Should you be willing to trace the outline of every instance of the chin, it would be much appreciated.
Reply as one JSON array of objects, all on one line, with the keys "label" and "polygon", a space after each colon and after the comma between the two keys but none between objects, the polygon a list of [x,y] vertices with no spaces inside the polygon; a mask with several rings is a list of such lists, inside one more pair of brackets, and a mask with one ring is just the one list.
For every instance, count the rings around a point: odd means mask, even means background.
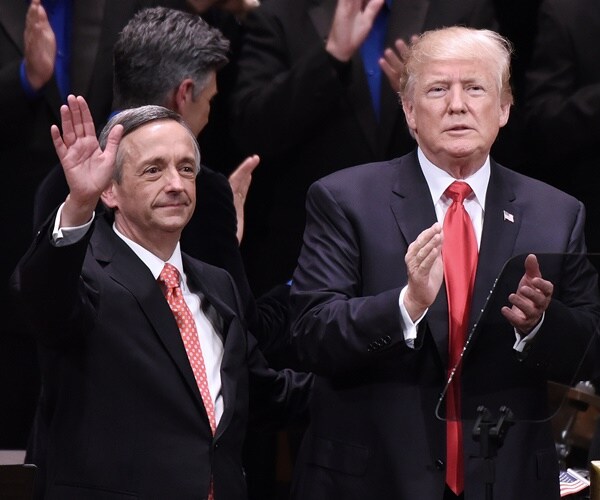
[{"label": "chin", "polygon": [[479,148],[475,145],[467,143],[463,143],[461,144],[454,144],[450,146],[447,150],[448,155],[457,158],[463,158],[478,154]]},{"label": "chin", "polygon": [[181,217],[183,218],[175,218],[161,221],[160,225],[163,230],[167,232],[181,232],[186,225],[189,219]]}]

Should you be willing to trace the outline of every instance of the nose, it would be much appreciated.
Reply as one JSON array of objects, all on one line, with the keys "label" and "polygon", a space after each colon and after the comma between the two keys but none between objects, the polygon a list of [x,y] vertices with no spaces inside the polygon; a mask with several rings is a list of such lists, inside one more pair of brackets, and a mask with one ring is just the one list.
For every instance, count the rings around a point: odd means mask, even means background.
[{"label": "nose", "polygon": [[448,105],[450,113],[463,113],[466,109],[466,104],[464,92],[462,87],[452,86],[449,91],[449,105]]},{"label": "nose", "polygon": [[169,168],[165,169],[164,174],[165,183],[167,191],[174,191],[179,192],[184,189],[184,185],[183,180],[178,170],[175,166],[170,166]]}]

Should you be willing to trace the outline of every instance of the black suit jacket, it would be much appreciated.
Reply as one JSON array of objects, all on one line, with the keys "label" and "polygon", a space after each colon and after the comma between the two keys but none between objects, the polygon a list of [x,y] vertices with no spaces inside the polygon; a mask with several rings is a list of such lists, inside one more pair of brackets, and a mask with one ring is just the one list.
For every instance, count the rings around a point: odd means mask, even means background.
[{"label": "black suit jacket", "polygon": [[[255,299],[248,282],[242,259],[236,234],[237,220],[231,188],[226,177],[203,165],[196,180],[196,207],[192,217],[183,231],[181,239],[182,249],[191,256],[215,266],[225,269],[233,278],[239,292],[249,328],[258,341],[262,352],[276,366],[289,366],[293,361],[288,345],[286,333],[289,328],[289,286],[282,284]],[[68,186],[61,166],[57,165],[43,180],[36,193],[34,208],[34,227],[37,231],[68,195]]]},{"label": "black suit jacket", "polygon": [[[38,97],[33,100],[27,97],[20,83],[19,69],[24,53],[23,36],[28,2],[24,0],[3,0],[0,9],[0,113],[0,165],[3,165],[3,180],[11,196],[0,196],[0,230],[6,235],[0,263],[0,315],[3,319],[0,340],[0,396],[9,409],[0,416],[0,446],[23,447],[31,420],[30,401],[34,399],[36,370],[32,347],[21,335],[23,330],[18,318],[14,316],[8,288],[8,281],[12,271],[31,242],[33,203],[35,190],[48,171],[58,162],[50,136],[50,125],[60,123],[59,109],[62,103],[55,80],[51,79]],[[98,127],[106,121],[112,105],[112,49],[119,32],[136,11],[143,7],[157,4],[158,0],[96,0],[92,2],[73,2],[73,16],[71,54],[71,79],[72,91],[85,97]],[[171,0],[160,2],[175,7],[184,5],[184,0]]]},{"label": "black suit jacket", "polygon": [[[60,122],[59,110],[62,102],[54,77],[50,80],[37,99],[28,98],[21,85],[19,70],[24,54],[23,36],[28,3],[20,0],[6,0],[0,8],[0,86],[3,90],[0,96],[0,111],[3,118],[0,127],[0,164],[14,166],[5,170],[5,181],[11,188],[11,197],[1,197],[0,206],[2,213],[2,232],[11,235],[3,253],[1,278],[3,298],[2,304],[6,304],[7,282],[12,270],[30,243],[33,198],[36,187],[50,168],[58,162],[50,135],[50,125]],[[112,46],[120,30],[135,11],[137,1],[102,0],[89,5],[79,2],[73,3],[72,79],[73,91],[85,96],[97,124],[104,123],[112,105]],[[96,15],[96,28],[91,28],[92,21],[87,22]]]},{"label": "black suit jacket", "polygon": [[[356,164],[388,159],[407,152],[415,146],[407,131],[401,107],[386,78],[382,77],[380,122],[376,120],[360,54],[356,54],[349,64],[335,64],[324,48],[336,5],[335,0],[271,0],[248,15],[237,65],[237,79],[231,97],[232,130],[245,153],[259,153],[262,163],[255,173],[247,209],[248,232],[243,246],[252,285],[260,290],[289,279],[297,261],[304,224],[304,201],[308,186],[317,179],[336,170]],[[496,27],[492,2],[487,0],[452,1],[446,0],[393,0],[385,42],[388,47],[398,38],[409,40],[411,36],[432,28],[458,24],[480,27]]]},{"label": "black suit jacket", "polygon": [[35,443],[39,448],[29,450],[29,457],[45,470],[45,498],[206,498],[212,476],[216,499],[242,499],[246,497],[241,452],[250,405],[254,404],[260,422],[267,413],[277,423],[289,416],[302,414],[310,378],[286,372],[276,373],[267,368],[244,324],[243,313],[233,280],[225,271],[184,255],[184,267],[190,284],[201,296],[205,312],[223,338],[224,352],[221,370],[224,411],[214,438],[172,313],[150,271],[115,234],[103,218],[98,219],[91,235],[75,245],[59,248],[52,246],[49,226],[42,230],[13,275],[13,286],[33,326],[40,347],[44,386],[34,428],[45,441]]},{"label": "black suit jacket", "polygon": [[[433,202],[415,152],[398,159],[342,170],[319,181],[310,188],[307,204],[307,228],[291,295],[294,320],[292,328],[293,342],[303,367],[318,374],[311,404],[311,420],[297,464],[293,499],[323,500],[332,498],[393,500],[443,499],[445,450],[444,405],[435,410],[446,379],[448,343],[448,311],[444,285],[420,325],[414,349],[407,347],[403,337],[398,299],[407,278],[404,257],[409,244],[436,220]],[[515,334],[495,304],[490,318],[479,325],[461,369],[465,463],[465,499],[485,499],[484,470],[477,443],[471,437],[476,406],[482,403],[495,414],[502,404],[511,407],[518,422],[510,429],[496,459],[495,486],[502,499],[558,498],[558,465],[550,424],[530,422],[549,418],[546,402],[546,379],[570,379],[585,352],[600,317],[596,272],[584,259],[574,258],[577,268],[559,258],[542,267],[542,273],[555,284],[554,297],[532,347],[522,357],[514,351]],[[507,258],[526,253],[575,253],[586,251],[583,236],[584,208],[577,200],[545,184],[523,176],[492,162],[469,330],[473,326]],[[520,264],[512,288],[503,290],[502,305],[525,270]]]},{"label": "black suit jacket", "polygon": [[587,241],[590,251],[600,252],[600,232],[597,228],[600,217],[600,204],[598,197],[600,183],[596,174],[599,156],[595,141],[600,134],[600,68],[597,63],[600,53],[600,3],[596,0],[586,0],[575,3],[564,0],[545,0],[540,7],[537,36],[535,40],[532,60],[526,76],[527,93],[526,97],[530,168],[540,177],[566,190],[583,201],[588,213]]}]

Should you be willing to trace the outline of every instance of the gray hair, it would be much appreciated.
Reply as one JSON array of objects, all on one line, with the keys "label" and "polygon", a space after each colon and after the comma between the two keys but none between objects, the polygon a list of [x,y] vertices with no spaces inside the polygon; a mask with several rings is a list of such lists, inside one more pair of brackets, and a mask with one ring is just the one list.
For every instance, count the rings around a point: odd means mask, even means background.
[{"label": "gray hair", "polygon": [[499,94],[503,103],[513,104],[513,97],[510,82],[510,63],[513,50],[511,42],[495,31],[454,26],[425,32],[421,35],[411,44],[400,79],[400,96],[402,100],[412,100],[415,85],[423,66],[429,62],[472,59],[482,60],[489,64],[495,75]]},{"label": "gray hair", "polygon": [[121,32],[114,48],[114,108],[119,109],[135,107],[150,103],[164,105],[170,92],[174,89],[186,78],[191,78],[195,82],[194,99],[204,89],[213,71],[219,71],[228,61],[229,42],[217,29],[210,27],[199,15],[162,7],[155,7],[138,11]]},{"label": "gray hair", "polygon": [[[196,137],[180,115],[177,113],[161,106],[153,105],[148,105],[124,110],[112,117],[102,130],[99,137],[99,143],[102,150],[105,149],[109,133],[114,127],[119,124],[123,126],[123,131],[122,138],[144,125],[154,121],[165,120],[172,120],[183,126],[189,133],[194,150],[196,173],[200,171],[200,152]],[[120,146],[117,151],[115,162],[115,169],[113,175],[115,182],[120,183],[122,178],[123,160],[123,150]]]}]

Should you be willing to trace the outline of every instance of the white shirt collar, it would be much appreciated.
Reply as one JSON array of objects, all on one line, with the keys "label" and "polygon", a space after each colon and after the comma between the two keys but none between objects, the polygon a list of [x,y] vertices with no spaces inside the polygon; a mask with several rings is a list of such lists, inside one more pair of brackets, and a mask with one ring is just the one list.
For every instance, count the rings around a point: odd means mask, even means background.
[{"label": "white shirt collar", "polygon": [[[429,188],[434,204],[438,202],[450,184],[456,180],[446,172],[428,160],[420,148],[418,148],[417,153],[419,162]],[[468,183],[472,189],[475,196],[475,200],[483,211],[485,206],[486,194],[491,172],[489,155],[482,166],[474,174],[463,180]]]},{"label": "white shirt collar", "polygon": [[[162,271],[165,264],[163,260],[152,253],[140,245],[119,232],[115,224],[113,224],[113,229],[115,232],[147,266],[150,270],[155,279],[157,279]],[[180,274],[180,276],[184,276],[181,252],[179,241],[171,257],[166,261],[176,267]],[[182,280],[184,285],[186,280]]]}]

